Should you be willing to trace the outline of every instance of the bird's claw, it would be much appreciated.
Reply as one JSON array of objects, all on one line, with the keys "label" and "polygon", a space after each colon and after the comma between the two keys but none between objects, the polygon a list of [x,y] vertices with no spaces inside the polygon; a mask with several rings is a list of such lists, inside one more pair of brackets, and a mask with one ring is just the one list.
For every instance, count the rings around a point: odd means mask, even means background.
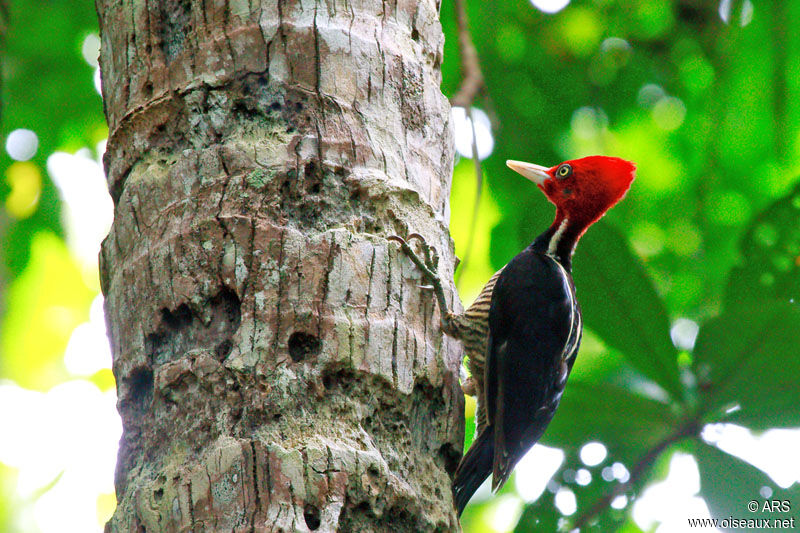
[{"label": "bird's claw", "polygon": [[[418,233],[411,233],[404,239],[396,235],[387,236],[388,240],[399,243],[403,252],[407,255],[423,274],[424,277],[430,282],[430,286],[419,286],[424,290],[432,289],[435,293],[443,314],[447,312],[447,306],[443,287],[438,272],[438,255],[435,249],[427,243],[423,236]],[[419,245],[422,249],[423,259],[412,249],[409,243],[414,240],[419,241]]]},{"label": "bird's claw", "polygon": [[418,233],[414,232],[407,236],[407,240],[410,241],[415,239],[420,241],[420,243],[424,246],[428,246],[427,243],[422,235]]},{"label": "bird's claw", "polygon": [[388,237],[387,235],[387,240],[397,242],[402,245],[407,245],[407,244],[406,240],[401,237],[397,235],[389,235]]},{"label": "bird's claw", "polygon": [[[438,281],[438,255],[435,249],[427,243],[424,237],[418,233],[414,232],[409,234],[405,239],[397,235],[390,235],[386,239],[399,243],[404,252],[423,272],[432,282]],[[416,239],[422,249],[424,258],[420,258],[417,254],[411,247],[411,242]]]}]

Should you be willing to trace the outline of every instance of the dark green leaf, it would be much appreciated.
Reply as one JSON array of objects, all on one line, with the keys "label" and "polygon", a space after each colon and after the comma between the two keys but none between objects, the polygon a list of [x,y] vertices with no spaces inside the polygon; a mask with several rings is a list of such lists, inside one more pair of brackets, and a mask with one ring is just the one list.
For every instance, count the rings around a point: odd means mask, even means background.
[{"label": "dark green leaf", "polygon": [[641,457],[650,448],[674,432],[679,422],[666,404],[638,395],[627,389],[611,385],[576,381],[569,382],[557,413],[544,435],[541,443],[573,450],[590,441],[599,441],[605,444],[611,457],[630,465]]},{"label": "dark green leaf", "polygon": [[704,408],[711,420],[737,422],[756,429],[780,426],[791,427],[800,425],[800,404],[797,400],[797,384],[800,380],[800,306],[777,301],[765,302],[759,308],[745,307],[722,315],[701,328],[694,352],[694,367]]},{"label": "dark green leaf", "polygon": [[554,494],[546,490],[534,503],[526,505],[513,533],[532,533],[544,531],[555,532],[559,530],[559,522],[561,515],[555,506],[554,499]]},{"label": "dark green leaf", "polygon": [[742,266],[732,269],[726,291],[726,306],[758,305],[759,301],[776,299],[800,302],[800,182],[794,190],[765,209],[750,224],[741,243]]},{"label": "dark green leaf", "polygon": [[[615,479],[607,481],[602,478],[602,470],[619,459],[611,454],[605,462],[595,467],[587,468],[579,458],[578,449],[568,454],[564,466],[557,474],[564,488],[571,490],[575,496],[578,510],[568,518],[570,524],[581,518],[582,514],[596,505],[600,501],[604,500],[618,485],[619,481]],[[606,506],[586,522],[585,528],[590,531],[616,531],[624,520],[625,516],[625,511]],[[589,470],[592,477],[591,482],[585,485],[578,484],[574,476],[582,469]],[[564,531],[570,531],[572,527],[564,527]]]},{"label": "dark green leaf", "polygon": [[678,374],[677,355],[669,337],[669,321],[665,310],[639,260],[633,255],[623,237],[608,224],[598,223],[581,240],[574,261],[574,278],[585,322],[610,346],[622,352],[634,367],[656,382],[677,399],[681,399],[683,394]]}]

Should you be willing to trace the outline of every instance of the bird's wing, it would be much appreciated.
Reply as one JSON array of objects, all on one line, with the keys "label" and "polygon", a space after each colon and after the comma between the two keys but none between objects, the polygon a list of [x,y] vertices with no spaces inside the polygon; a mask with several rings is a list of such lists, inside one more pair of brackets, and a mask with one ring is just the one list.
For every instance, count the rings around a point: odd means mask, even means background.
[{"label": "bird's wing", "polygon": [[487,416],[494,430],[493,490],[501,486],[524,453],[540,438],[558,406],[576,352],[580,334],[580,314],[575,300],[571,277],[554,259],[526,249],[511,261],[497,280],[490,311],[490,340],[486,373]]}]

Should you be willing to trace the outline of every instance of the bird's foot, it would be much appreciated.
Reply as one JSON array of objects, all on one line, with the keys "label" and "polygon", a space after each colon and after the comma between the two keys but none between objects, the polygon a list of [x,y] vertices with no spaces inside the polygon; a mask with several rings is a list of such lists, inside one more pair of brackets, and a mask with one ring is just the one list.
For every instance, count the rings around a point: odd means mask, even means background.
[{"label": "bird's foot", "polygon": [[[435,248],[429,245],[421,235],[417,233],[411,233],[404,239],[396,235],[391,235],[386,239],[399,243],[402,250],[420,270],[423,274],[430,286],[421,286],[421,288],[434,290],[440,306],[440,313],[442,317],[442,325],[444,332],[449,333],[452,329],[450,317],[452,315],[448,310],[444,294],[443,286],[440,278],[438,274],[438,264],[439,258]],[[418,241],[422,252],[422,258],[413,249],[410,243],[415,240]]]},{"label": "bird's foot", "polygon": [[442,313],[441,324],[443,331],[453,338],[460,339],[460,335],[458,327],[460,317],[464,315],[457,315],[451,312],[446,311]]},{"label": "bird's foot", "polygon": [[[433,247],[429,245],[421,235],[417,233],[411,233],[404,239],[396,235],[391,235],[386,239],[399,243],[402,250],[423,273],[430,283],[434,285],[437,283],[441,284],[437,271],[438,267],[438,255]],[[423,256],[422,258],[413,250],[410,243],[415,240],[419,241]]]}]

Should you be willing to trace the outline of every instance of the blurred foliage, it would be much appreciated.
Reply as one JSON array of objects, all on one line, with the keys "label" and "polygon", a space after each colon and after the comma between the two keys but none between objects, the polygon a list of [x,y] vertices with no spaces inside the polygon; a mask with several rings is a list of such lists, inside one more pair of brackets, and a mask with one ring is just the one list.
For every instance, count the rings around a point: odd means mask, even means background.
[{"label": "blurred foliage", "polygon": [[[793,387],[800,379],[800,308],[800,77],[800,37],[792,30],[800,20],[800,3],[776,0],[705,2],[694,0],[575,0],[553,15],[538,10],[545,0],[465,1],[488,91],[475,103],[493,119],[494,152],[482,163],[482,194],[470,258],[459,273],[459,289],[467,304],[486,280],[549,224],[553,210],[540,193],[505,167],[505,159],[522,159],[548,165],[597,152],[636,161],[638,176],[627,198],[583,238],[575,257],[575,278],[586,321],[584,341],[562,404],[542,443],[564,450],[563,464],[537,501],[522,503],[512,481],[494,498],[476,499],[462,516],[465,532],[493,531],[499,521],[520,532],[562,529],[610,494],[625,472],[641,472],[625,489],[622,508],[604,507],[587,522],[592,530],[638,532],[630,509],[645,487],[666,476],[669,456],[675,449],[694,454],[699,468],[701,491],[714,517],[752,517],[742,506],[768,488],[774,498],[797,497],[797,484],[782,492],[765,474],[686,430],[729,421],[754,430],[800,426],[800,412]],[[92,2],[9,1],[2,69],[2,140],[19,127],[34,131],[39,148],[27,162],[0,156],[0,207],[2,319],[0,326],[0,378],[39,391],[71,378],[62,357],[75,325],[86,321],[96,288],[64,242],[59,195],[47,170],[47,158],[57,150],[70,152],[95,145],[107,136],[100,99],[91,84],[95,66],[89,35],[98,31]],[[463,159],[455,166],[451,202],[451,230],[459,256],[468,242],[476,185],[473,162]],[[0,531],[20,531],[21,508],[31,509],[33,495],[17,495],[18,469],[0,463]],[[446,36],[442,91],[453,96],[461,81],[453,2],[445,0],[440,13]],[[603,441],[609,453],[601,463],[587,467],[580,458],[580,448],[588,441]],[[697,341],[676,338],[670,330],[679,318],[699,324]],[[555,502],[564,490],[574,495],[577,511],[564,517]],[[107,517],[115,502],[110,494],[97,497],[97,512]],[[114,386],[105,370],[89,378],[104,391]],[[467,401],[467,446],[474,430],[474,403]],[[591,483],[577,483],[576,471],[588,470]]]},{"label": "blurred foliage", "polygon": [[[33,129],[38,138],[38,151],[28,164],[44,175],[47,157],[57,150],[73,151],[85,146],[93,146],[106,136],[101,100],[90,84],[93,71],[81,53],[85,36],[97,31],[97,19],[93,2],[53,2],[10,0],[8,4],[8,26],[4,44],[2,71],[2,140],[6,140],[7,134],[19,128]],[[0,198],[7,207],[0,216],[0,232],[3,238],[2,257],[7,277],[13,279],[22,272],[28,262],[31,242],[37,232],[46,229],[62,236],[58,192],[50,179],[42,179],[35,211],[19,213],[8,209],[8,195],[21,194],[15,186],[14,165],[5,152],[0,160],[0,171],[4,177],[0,189]]]},{"label": "blurred foliage", "polygon": [[800,374],[800,359],[797,355],[800,347],[800,306],[786,302],[765,302],[754,308],[741,308],[709,321],[701,330],[694,353],[694,370],[697,377],[700,401],[698,410],[709,420],[716,422],[734,422],[755,429],[797,426],[800,419],[800,406],[796,394],[797,379]]},{"label": "blurred foliage", "polygon": [[787,195],[756,216],[749,226],[741,245],[742,263],[731,272],[726,288],[725,301],[727,306],[745,307],[749,305],[758,305],[758,300],[766,298],[782,298],[787,296],[796,302],[800,302],[800,276],[796,275],[800,254],[800,226],[797,221],[800,210],[800,182],[791,194]]},{"label": "blurred foliage", "polygon": [[[0,147],[0,315],[0,388],[11,385],[44,392],[61,383],[80,378],[69,371],[64,362],[65,349],[76,326],[87,321],[92,300],[98,295],[97,282],[88,278],[97,276],[96,265],[84,265],[68,247],[62,217],[62,201],[47,168],[48,157],[58,150],[70,152],[95,145],[107,136],[101,100],[92,83],[97,63],[91,46],[85,45],[87,36],[98,33],[96,15],[93,2],[60,2],[4,0],[2,56]],[[24,418],[37,411],[35,405],[8,405],[15,394],[0,389],[1,452],[12,464],[0,464],[0,531],[35,531],[39,522],[33,508],[52,509],[53,501],[44,506],[38,504],[63,478],[47,475],[38,480],[36,471],[22,472],[19,461],[24,443],[34,435],[49,435],[58,440],[58,427],[44,432],[44,421]],[[10,134],[23,128],[36,135],[30,152],[15,162],[7,143]],[[64,451],[39,460],[41,470],[68,452]],[[105,390],[113,389],[113,379],[94,379]],[[107,503],[97,509],[108,517]]]},{"label": "blurred foliage", "polygon": [[[0,361],[0,375],[28,388],[45,390],[67,378],[62,362],[64,350],[75,327],[88,319],[88,311],[95,293],[87,287],[75,262],[66,247],[64,241],[45,231],[35,234],[31,248],[31,259],[28,266],[9,287],[6,294],[7,300],[0,338],[2,354],[10,354]],[[13,356],[24,353],[24,357]]]}]

